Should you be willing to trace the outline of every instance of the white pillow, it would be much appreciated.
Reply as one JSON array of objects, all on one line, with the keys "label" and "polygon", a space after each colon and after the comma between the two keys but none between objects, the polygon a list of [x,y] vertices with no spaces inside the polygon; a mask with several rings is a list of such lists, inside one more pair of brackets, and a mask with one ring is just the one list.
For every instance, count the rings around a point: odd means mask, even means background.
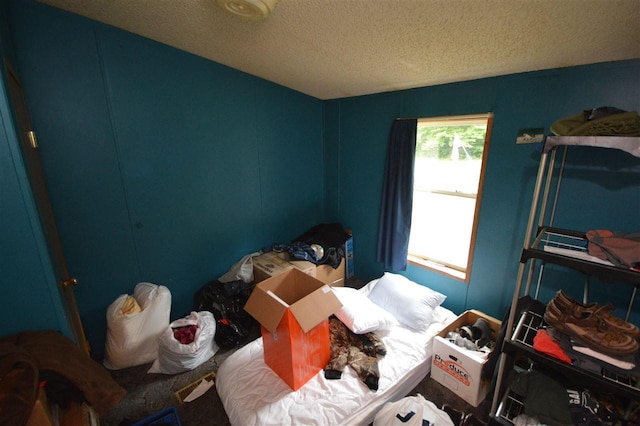
[{"label": "white pillow", "polygon": [[365,294],[353,288],[345,287],[332,287],[334,292],[342,304],[342,308],[335,312],[336,317],[341,321],[352,331],[357,334],[362,334],[377,330],[386,330],[399,323],[391,314],[372,302]]},{"label": "white pillow", "polygon": [[379,280],[379,278],[376,278],[370,281],[361,288],[358,291],[362,293],[368,297],[371,291],[375,286]]},{"label": "white pillow", "polygon": [[401,275],[385,272],[371,291],[368,297],[376,304],[392,314],[395,318],[403,324],[413,329],[420,331],[425,331],[432,321],[433,315],[433,310],[441,304],[446,298],[446,296],[427,287],[418,284]]}]

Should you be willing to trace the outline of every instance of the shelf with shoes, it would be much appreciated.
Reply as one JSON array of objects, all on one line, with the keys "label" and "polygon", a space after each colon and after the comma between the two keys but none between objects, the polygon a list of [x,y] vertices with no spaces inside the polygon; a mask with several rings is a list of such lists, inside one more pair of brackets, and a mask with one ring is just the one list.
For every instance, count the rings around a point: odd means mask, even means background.
[{"label": "shelf with shoes", "polygon": [[[533,366],[544,366],[545,371],[553,373],[554,378],[560,378],[563,383],[571,383],[572,388],[597,389],[601,392],[608,392],[633,401],[640,401],[640,384],[637,378],[614,367],[606,367],[606,363],[602,363],[597,370],[588,370],[568,364],[552,356],[546,354],[534,348],[534,340],[539,330],[551,330],[543,317],[547,306],[532,298],[528,306],[519,315],[510,338],[504,342],[502,352],[513,356],[520,356],[526,359],[529,368]],[[494,417],[497,423],[508,425],[515,423],[517,417],[524,413],[526,397],[507,387],[497,406]],[[523,371],[522,367],[518,370]]]},{"label": "shelf with shoes", "polygon": [[529,309],[521,315],[515,326],[512,336],[504,345],[503,352],[521,353],[526,355],[533,363],[544,363],[546,367],[557,372],[563,376],[587,387],[594,386],[600,389],[618,393],[631,399],[640,400],[640,389],[638,381],[628,374],[624,374],[612,367],[607,369],[604,365],[597,371],[589,371],[569,364],[539,351],[534,348],[533,340],[538,331],[542,329],[547,329],[548,326],[544,319],[545,305],[536,301]]},{"label": "shelf with shoes", "polygon": [[[523,411],[525,398],[513,392],[507,384],[508,376],[514,367],[514,359],[523,357],[534,366],[538,366],[567,381],[586,388],[605,390],[637,404],[640,399],[637,377],[623,374],[617,368],[604,368],[600,371],[588,370],[565,362],[534,349],[533,340],[540,329],[554,331],[545,320],[547,305],[537,300],[547,263],[581,272],[585,277],[583,302],[575,302],[576,309],[597,310],[592,319],[606,316],[613,321],[612,306],[587,305],[589,281],[592,276],[605,283],[629,285],[631,289],[625,319],[614,318],[618,325],[626,322],[631,314],[640,282],[640,270],[593,256],[588,249],[590,242],[587,233],[553,226],[553,215],[556,207],[568,146],[587,146],[620,149],[640,158],[640,137],[563,137],[546,137],[543,147],[518,272],[499,362],[491,410],[491,419],[496,423],[509,425],[515,423],[513,419]],[[637,350],[637,342],[627,336],[618,338],[617,344],[627,352]],[[553,311],[551,317],[559,329],[563,329],[562,321],[574,319],[563,308],[562,312]],[[521,311],[519,304],[521,297],[533,296],[531,305]],[[598,336],[589,336],[590,330],[598,331],[598,324],[588,323],[594,329],[587,329],[583,336],[596,343]],[[564,148],[564,157],[560,166],[556,168],[556,154],[559,148]],[[531,286],[536,268],[538,270],[536,287]],[[602,335],[606,341],[615,338],[614,334]],[[552,188],[551,181],[556,180],[556,187]],[[581,323],[576,319],[576,330]],[[608,350],[605,343],[599,346]],[[636,346],[630,346],[630,339]]]}]

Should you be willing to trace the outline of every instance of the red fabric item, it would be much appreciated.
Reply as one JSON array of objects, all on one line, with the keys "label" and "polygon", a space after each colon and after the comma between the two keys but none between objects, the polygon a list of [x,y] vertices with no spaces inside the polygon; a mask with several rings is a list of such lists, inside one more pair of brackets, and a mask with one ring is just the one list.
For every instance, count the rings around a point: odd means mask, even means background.
[{"label": "red fabric item", "polygon": [[197,325],[189,325],[191,326],[186,326],[175,328],[173,330],[174,337],[182,344],[191,344],[195,339],[195,337],[198,327]]},{"label": "red fabric item", "polygon": [[566,363],[571,364],[571,360],[562,349],[559,345],[557,341],[550,336],[545,329],[539,329],[534,338],[533,342],[533,346],[536,351],[543,353],[558,359]]}]

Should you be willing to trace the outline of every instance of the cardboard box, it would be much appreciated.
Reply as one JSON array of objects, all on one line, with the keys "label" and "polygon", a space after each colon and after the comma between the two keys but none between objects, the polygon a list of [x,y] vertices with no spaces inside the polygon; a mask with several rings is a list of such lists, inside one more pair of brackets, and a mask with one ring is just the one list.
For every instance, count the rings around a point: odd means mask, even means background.
[{"label": "cardboard box", "polygon": [[331,286],[344,286],[345,278],[345,258],[343,258],[338,268],[334,269],[332,266],[326,265],[316,265],[316,278],[321,281]]},{"label": "cardboard box", "polygon": [[302,260],[289,260],[290,263],[297,269],[308,275],[309,275],[315,278],[316,276],[316,265],[313,263],[308,261]]},{"label": "cardboard box", "polygon": [[[298,269],[316,278],[326,284],[333,286],[344,286],[345,278],[345,268],[346,262],[344,258],[336,269],[328,265],[316,265],[310,261],[293,260],[288,253],[278,253],[277,256],[292,264]],[[255,267],[254,269],[254,280],[255,278]],[[263,276],[261,273],[259,276]]]},{"label": "cardboard box", "polygon": [[59,426],[90,426],[99,424],[99,417],[93,408],[92,408],[85,403],[70,402],[69,407],[65,410],[59,410]]},{"label": "cardboard box", "polygon": [[315,276],[316,269],[316,265],[311,262],[305,261],[291,261],[286,258],[283,253],[268,252],[252,258],[253,264],[254,282],[257,283],[287,271],[291,269],[296,268],[310,275]]},{"label": "cardboard box", "polygon": [[42,387],[39,387],[37,397],[34,404],[32,411],[28,420],[25,426],[53,426],[54,424],[51,409],[48,402],[45,391]]},{"label": "cardboard box", "polygon": [[295,268],[258,283],[245,305],[245,310],[261,324],[265,363],[284,381],[294,390],[298,389],[327,365],[330,359],[328,317],[342,306],[337,298],[327,285]]},{"label": "cardboard box", "polygon": [[451,390],[468,403],[476,407],[484,400],[489,390],[490,382],[481,380],[481,371],[487,360],[487,355],[460,347],[446,339],[447,333],[466,325],[473,325],[478,318],[483,318],[488,321],[493,331],[493,339],[496,340],[502,322],[477,310],[469,310],[461,314],[453,323],[446,327],[434,338],[431,377],[438,382]]},{"label": "cardboard box", "polygon": [[[353,237],[351,234],[343,246],[344,250],[346,262],[345,278],[347,279],[354,276],[354,271],[353,248]],[[350,233],[352,231],[347,231]]]}]

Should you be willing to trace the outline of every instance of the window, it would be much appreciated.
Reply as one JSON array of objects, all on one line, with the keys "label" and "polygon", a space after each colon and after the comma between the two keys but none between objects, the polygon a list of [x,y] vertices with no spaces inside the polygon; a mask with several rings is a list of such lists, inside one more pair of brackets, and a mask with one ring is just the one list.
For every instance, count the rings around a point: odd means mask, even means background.
[{"label": "window", "polygon": [[412,221],[407,262],[441,272],[467,282],[471,266],[486,158],[493,114],[472,115],[418,119],[413,194]]}]

